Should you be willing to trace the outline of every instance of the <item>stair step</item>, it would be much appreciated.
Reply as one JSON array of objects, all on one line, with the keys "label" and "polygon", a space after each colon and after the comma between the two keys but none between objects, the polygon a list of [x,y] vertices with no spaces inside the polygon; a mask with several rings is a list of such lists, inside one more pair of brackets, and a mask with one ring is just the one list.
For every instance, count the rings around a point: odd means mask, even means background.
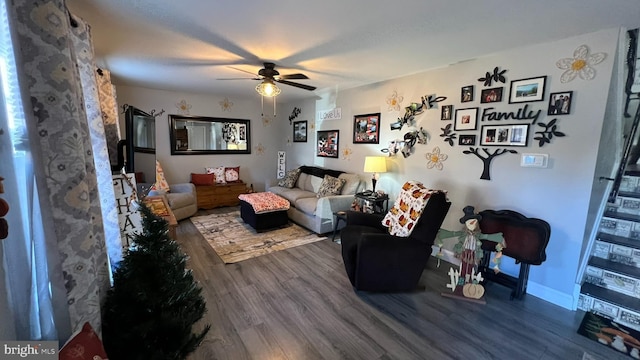
[{"label": "stair step", "polygon": [[636,199],[640,199],[640,193],[636,192],[622,191],[620,191],[617,196],[622,197],[632,198]]},{"label": "stair step", "polygon": [[629,296],[612,290],[601,287],[597,285],[585,282],[581,287],[581,293],[587,295],[596,299],[602,300],[613,304],[617,306],[629,309],[640,309],[640,300],[636,297]]},{"label": "stair step", "polygon": [[597,267],[601,269],[606,270],[637,279],[639,279],[638,283],[640,284],[640,269],[634,266],[628,265],[622,263],[609,260],[594,256],[591,256],[589,260],[588,265]]},{"label": "stair step", "polygon": [[611,209],[607,209],[603,215],[605,217],[636,222],[640,222],[640,215],[625,213],[617,211],[611,211]]},{"label": "stair step", "polygon": [[618,323],[634,329],[640,331],[640,313],[631,309],[622,307],[602,299],[598,299],[581,292],[578,301],[578,309],[586,312],[591,311],[609,318],[612,319]]},{"label": "stair step", "polygon": [[630,164],[625,167],[625,175],[632,176],[640,176],[640,165],[636,164]]},{"label": "stair step", "polygon": [[619,236],[603,232],[598,232],[597,237],[596,235],[596,240],[610,243],[636,249],[640,249],[640,239],[635,239],[627,237]]}]

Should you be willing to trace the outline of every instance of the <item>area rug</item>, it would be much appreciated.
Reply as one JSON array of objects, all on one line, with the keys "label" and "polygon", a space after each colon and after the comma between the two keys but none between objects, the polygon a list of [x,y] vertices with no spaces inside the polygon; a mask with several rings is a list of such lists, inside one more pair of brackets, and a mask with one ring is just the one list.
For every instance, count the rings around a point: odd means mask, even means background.
[{"label": "area rug", "polygon": [[259,233],[243,221],[238,210],[191,217],[191,221],[215,251],[225,263],[234,263],[274,252],[326,239],[298,225],[293,223],[277,228]]},{"label": "area rug", "polygon": [[602,344],[636,359],[640,358],[640,332],[615,322],[605,317],[591,312],[587,312],[584,317],[578,331],[578,333]]}]

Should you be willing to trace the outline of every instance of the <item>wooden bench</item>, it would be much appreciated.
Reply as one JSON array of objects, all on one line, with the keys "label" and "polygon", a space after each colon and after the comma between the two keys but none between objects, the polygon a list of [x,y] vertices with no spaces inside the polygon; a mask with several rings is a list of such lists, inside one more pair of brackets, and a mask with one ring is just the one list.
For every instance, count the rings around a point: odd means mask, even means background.
[{"label": "wooden bench", "polygon": [[516,264],[521,264],[518,278],[500,272],[496,274],[490,266],[490,259],[491,251],[495,249],[495,243],[488,241],[482,241],[483,258],[478,268],[483,274],[486,281],[493,281],[513,289],[511,299],[520,299],[526,292],[530,265],[539,265],[546,260],[545,250],[549,240],[551,231],[549,225],[546,221],[535,218],[529,218],[517,212],[509,210],[484,210],[479,213],[482,217],[480,224],[481,231],[488,234],[502,232],[507,246],[503,251],[503,255],[515,259]]}]

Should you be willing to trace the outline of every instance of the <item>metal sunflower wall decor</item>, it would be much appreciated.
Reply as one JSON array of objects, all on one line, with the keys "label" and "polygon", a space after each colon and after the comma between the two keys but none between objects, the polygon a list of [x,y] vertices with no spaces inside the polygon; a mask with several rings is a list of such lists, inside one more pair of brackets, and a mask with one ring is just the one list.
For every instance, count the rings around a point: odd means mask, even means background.
[{"label": "metal sunflower wall decor", "polygon": [[596,71],[593,66],[601,63],[605,59],[607,54],[602,52],[593,54],[590,54],[590,50],[588,46],[583,44],[579,46],[574,50],[572,58],[565,58],[561,59],[556,62],[556,67],[562,70],[565,70],[561,76],[560,81],[562,83],[567,83],[573,80],[577,77],[579,77],[584,80],[590,80],[594,79],[596,75]]},{"label": "metal sunflower wall decor", "polygon": [[403,96],[398,94],[397,89],[396,91],[395,89],[391,95],[387,97],[386,102],[388,106],[388,110],[391,111],[399,111],[404,98]]},{"label": "metal sunflower wall decor", "polygon": [[442,170],[443,168],[443,161],[447,160],[448,159],[448,155],[441,153],[439,147],[436,146],[430,153],[426,153],[426,157],[428,161],[427,164],[427,169],[431,169],[434,168],[438,170]]}]

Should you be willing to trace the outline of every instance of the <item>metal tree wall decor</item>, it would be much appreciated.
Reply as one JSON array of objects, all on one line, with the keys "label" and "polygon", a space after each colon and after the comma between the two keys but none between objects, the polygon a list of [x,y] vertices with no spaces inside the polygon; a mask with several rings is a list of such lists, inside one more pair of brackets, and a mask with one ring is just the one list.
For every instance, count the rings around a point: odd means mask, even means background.
[{"label": "metal tree wall decor", "polygon": [[484,86],[491,86],[492,82],[492,81],[505,83],[506,81],[504,74],[507,70],[506,69],[501,71],[499,71],[499,67],[496,66],[493,71],[493,74],[487,71],[485,76],[478,79],[479,82],[484,82]]},{"label": "metal tree wall decor", "polygon": [[488,156],[484,157],[479,153],[479,148],[470,147],[469,150],[464,150],[463,153],[466,154],[473,154],[482,160],[484,167],[480,179],[486,180],[490,180],[490,165],[492,160],[496,157],[503,154],[508,153],[517,154],[517,151],[508,149],[502,149],[498,148],[492,153],[488,152],[487,148],[482,148],[483,152]]},{"label": "metal tree wall decor", "polygon": [[557,123],[556,125],[558,119],[553,119],[547,124],[541,122],[537,124],[543,128],[543,130],[534,132],[539,136],[534,137],[534,140],[538,140],[539,147],[542,147],[546,143],[550,143],[553,136],[560,137],[564,137],[565,135],[563,132],[557,131]]},{"label": "metal tree wall decor", "polygon": [[444,132],[439,136],[444,138],[443,141],[448,142],[450,146],[454,146],[454,140],[456,139],[457,135],[451,130],[452,126],[452,124],[448,124],[443,128],[440,129]]},{"label": "metal tree wall decor", "polygon": [[301,109],[297,107],[294,107],[294,108],[290,116],[289,115],[289,120],[291,126],[293,120],[296,119],[301,112]]}]

